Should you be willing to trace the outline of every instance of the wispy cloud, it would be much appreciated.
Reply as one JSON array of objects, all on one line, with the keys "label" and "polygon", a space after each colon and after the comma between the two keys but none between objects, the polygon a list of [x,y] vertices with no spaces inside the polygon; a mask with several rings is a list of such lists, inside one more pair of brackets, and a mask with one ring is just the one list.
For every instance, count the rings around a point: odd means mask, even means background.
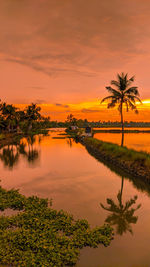
[{"label": "wispy cloud", "polygon": [[30,86],[32,87],[27,87],[28,89],[32,89],[40,91],[46,89],[44,87],[34,86]]},{"label": "wispy cloud", "polygon": [[88,109],[85,108],[80,111],[83,113],[96,113],[101,111],[97,109],[98,110]]},{"label": "wispy cloud", "polygon": [[37,100],[33,101],[34,103],[39,104],[43,104],[47,103],[47,101],[42,99],[35,99]]},{"label": "wispy cloud", "polygon": [[84,71],[71,68],[64,68],[63,65],[61,69],[61,67],[53,67],[44,65],[44,62],[40,63],[30,60],[21,59],[13,58],[7,58],[9,57],[5,58],[5,61],[10,62],[16,63],[18,64],[27,66],[31,68],[36,71],[41,72],[49,76],[55,76],[55,77],[62,74],[67,74],[71,73],[75,75],[81,75],[89,77],[93,77],[97,76],[96,72]]},{"label": "wispy cloud", "polygon": [[68,108],[69,108],[69,105],[65,104],[56,103],[55,106],[59,107]]},{"label": "wispy cloud", "polygon": [[[7,94],[8,100],[14,102],[16,98],[20,99],[21,97],[30,103],[35,97],[35,90],[37,99],[46,99],[52,103],[60,102],[69,103],[69,99],[76,101],[88,101],[88,99],[101,97],[105,92],[105,87],[110,80],[114,78],[117,72],[126,71],[134,75],[138,76],[143,93],[142,97],[147,98],[149,93],[149,75],[147,71],[150,67],[150,53],[149,49],[150,43],[150,18],[149,14],[150,6],[150,2],[146,0],[127,0],[123,2],[119,0],[107,0],[103,1],[97,0],[77,0],[73,1],[65,0],[59,1],[55,0],[20,0],[0,0],[0,65],[2,77],[0,80],[1,96],[5,98]],[[24,89],[27,87],[31,89],[28,95]],[[83,109],[84,114],[89,112]]]}]

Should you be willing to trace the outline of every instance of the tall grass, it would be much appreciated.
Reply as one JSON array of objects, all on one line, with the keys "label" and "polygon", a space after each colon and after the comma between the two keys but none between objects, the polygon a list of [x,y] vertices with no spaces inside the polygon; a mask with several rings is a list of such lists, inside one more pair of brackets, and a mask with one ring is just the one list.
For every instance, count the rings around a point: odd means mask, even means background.
[{"label": "tall grass", "polygon": [[102,141],[94,138],[85,138],[84,141],[85,145],[92,147],[94,149],[98,150],[102,153],[104,153],[111,156],[113,158],[118,158],[118,160],[123,161],[129,162],[136,163],[143,166],[148,167],[150,168],[150,154],[146,152],[141,151],[137,151],[133,149],[129,149],[126,147],[122,147],[116,144],[111,143]]}]

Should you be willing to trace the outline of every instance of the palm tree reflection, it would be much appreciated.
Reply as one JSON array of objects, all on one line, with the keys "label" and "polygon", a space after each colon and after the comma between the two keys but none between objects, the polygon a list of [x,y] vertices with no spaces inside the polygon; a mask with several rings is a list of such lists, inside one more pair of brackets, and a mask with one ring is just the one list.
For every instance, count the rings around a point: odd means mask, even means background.
[{"label": "palm tree reflection", "polygon": [[8,146],[3,148],[0,154],[0,158],[1,160],[4,164],[4,166],[10,168],[8,169],[12,169],[14,165],[16,165],[18,163],[19,157],[19,153],[17,148],[15,147],[17,146],[12,145],[8,145]]},{"label": "palm tree reflection", "polygon": [[28,151],[26,151],[26,156],[29,163],[34,163],[36,159],[37,161],[39,154],[39,153],[37,149],[33,146],[36,140],[36,137],[32,135],[33,136],[28,136],[27,139],[28,147]]},{"label": "palm tree reflection", "polygon": [[67,140],[67,144],[71,147],[72,147],[73,140],[71,140],[73,139],[69,137],[65,140]]},{"label": "palm tree reflection", "polygon": [[133,208],[133,206],[136,202],[137,198],[137,196],[135,196],[129,200],[124,203],[126,204],[123,204],[122,199],[123,187],[124,179],[122,176],[122,181],[121,190],[118,192],[117,197],[117,203],[115,203],[115,201],[109,198],[107,198],[107,202],[108,206],[104,206],[102,203],[100,204],[102,208],[110,212],[110,213],[105,220],[105,222],[106,222],[113,226],[113,225],[116,226],[116,233],[120,235],[122,235],[128,231],[132,234],[133,234],[132,228],[131,224],[136,224],[138,219],[138,216],[135,216],[135,211],[139,209],[141,206],[141,204],[140,203],[137,207]]},{"label": "palm tree reflection", "polygon": [[[20,156],[21,155],[23,155],[27,160],[29,164],[35,164],[37,159],[39,158],[39,151],[34,146],[36,140],[35,136],[28,136],[25,140],[21,140],[19,143],[6,146],[0,150],[0,160],[3,162],[4,166],[10,169],[14,169],[12,168],[19,162]],[[40,142],[40,139],[37,141]]]}]

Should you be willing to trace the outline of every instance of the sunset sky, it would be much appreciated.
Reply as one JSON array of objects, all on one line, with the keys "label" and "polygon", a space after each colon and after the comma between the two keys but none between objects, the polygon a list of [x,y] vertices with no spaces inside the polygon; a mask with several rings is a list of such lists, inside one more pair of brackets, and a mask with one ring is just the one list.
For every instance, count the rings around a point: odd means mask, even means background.
[{"label": "sunset sky", "polygon": [[106,104],[100,105],[100,100],[107,95],[105,87],[110,84],[110,80],[115,79],[117,73],[128,72],[129,76],[135,75],[135,83],[139,88],[140,95],[143,100],[143,105],[138,105],[140,113],[137,115],[132,112],[125,114],[125,119],[150,121],[150,19],[150,1],[146,0],[128,0],[124,1],[116,0],[107,0],[103,1],[97,0],[0,0],[0,97],[2,101],[19,105],[19,107],[24,107],[20,104],[27,104],[35,102],[41,105],[43,114],[50,115],[51,119],[64,120],[70,112],[79,118],[86,118],[90,120],[119,120],[119,115],[117,110],[107,110]]}]

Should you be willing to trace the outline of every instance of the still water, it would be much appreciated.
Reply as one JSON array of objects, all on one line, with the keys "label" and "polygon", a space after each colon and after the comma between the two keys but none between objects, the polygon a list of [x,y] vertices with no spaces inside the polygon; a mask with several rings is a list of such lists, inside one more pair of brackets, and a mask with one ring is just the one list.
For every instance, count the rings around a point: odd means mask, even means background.
[{"label": "still water", "polygon": [[[131,148],[139,151],[143,151],[150,152],[150,133],[146,133],[125,133],[124,136],[124,146],[126,146],[129,148]],[[104,133],[96,133],[93,137],[107,142],[112,142],[120,145],[121,143],[121,133],[110,133],[106,132]],[[130,130],[137,130],[146,131],[150,131],[150,128],[131,128]],[[107,128],[105,128],[105,130],[110,130]],[[130,129],[129,128],[125,128],[128,130]],[[115,128],[111,128],[111,130],[113,129]],[[119,129],[117,128],[116,128],[117,130]],[[104,128],[103,129],[104,131]]]},{"label": "still water", "polygon": [[[74,215],[75,218],[83,218],[88,220],[91,226],[102,225],[107,218],[114,226],[115,236],[110,246],[106,248],[101,245],[96,249],[86,248],[81,251],[80,258],[76,266],[79,267],[150,267],[150,250],[149,246],[150,240],[150,189],[146,188],[141,189],[137,189],[131,180],[127,179],[112,171],[106,166],[91,156],[81,144],[73,142],[69,139],[65,139],[61,134],[62,130],[49,132],[50,136],[37,136],[34,138],[23,139],[20,146],[11,145],[1,149],[0,153],[1,185],[6,189],[15,188],[19,189],[21,193],[28,196],[32,194],[53,199],[53,208],[59,209],[63,209]],[[118,192],[122,190],[121,199],[117,199]],[[136,203],[129,202],[137,195]],[[109,138],[115,138],[116,134],[110,134]],[[107,198],[111,199],[111,207],[107,202]],[[134,134],[134,139],[142,134]],[[109,207],[111,211],[105,210]],[[146,142],[144,149],[147,147]]]}]

